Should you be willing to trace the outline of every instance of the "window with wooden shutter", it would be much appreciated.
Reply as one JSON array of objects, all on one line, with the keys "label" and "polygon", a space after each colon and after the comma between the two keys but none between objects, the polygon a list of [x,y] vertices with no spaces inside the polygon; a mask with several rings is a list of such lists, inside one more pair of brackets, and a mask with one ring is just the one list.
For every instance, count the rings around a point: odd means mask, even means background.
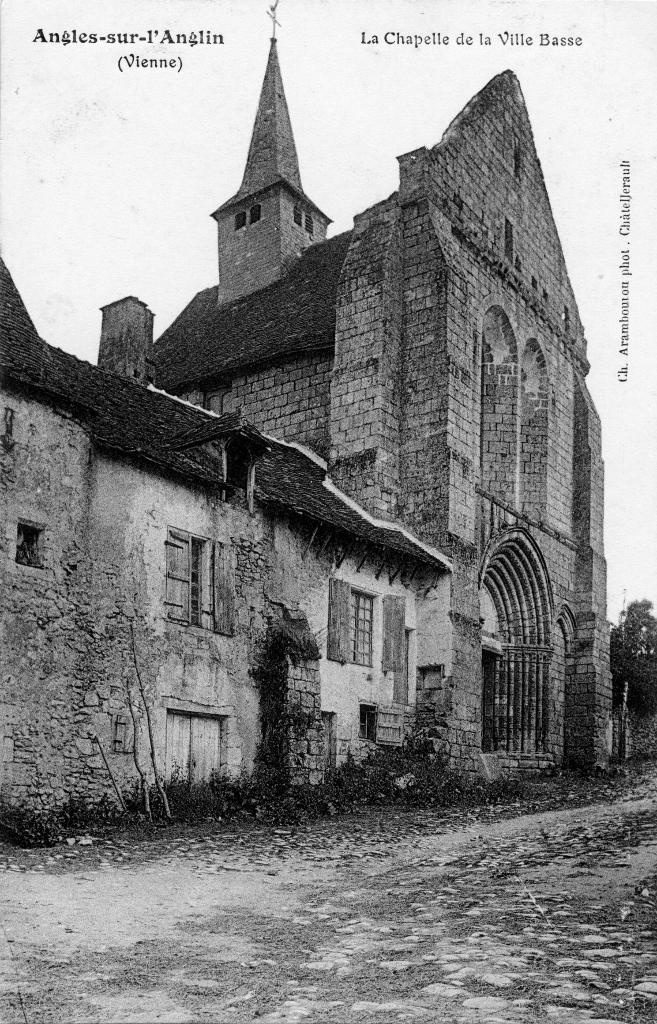
[{"label": "window with wooden shutter", "polygon": [[359,707],[359,738],[369,740],[375,743],[377,736],[377,709],[376,705],[362,704]]},{"label": "window with wooden shutter", "polygon": [[397,708],[379,706],[377,711],[376,724],[376,742],[381,744],[394,745],[398,746],[402,744],[403,736],[403,711]]},{"label": "window with wooden shutter", "polygon": [[393,686],[393,702],[406,705],[408,701],[410,670],[411,638],[412,630],[404,629],[404,649],[403,666],[402,671],[394,673]]},{"label": "window with wooden shutter", "polygon": [[215,631],[227,635],[232,635],[234,627],[235,591],[235,577],[233,551],[231,545],[216,542],[214,546],[213,553],[214,607],[214,625]]},{"label": "window with wooden shutter", "polygon": [[372,667],[373,659],[373,636],[374,600],[372,596],[352,590],[351,595],[351,614],[350,619],[351,645],[351,659],[354,663]]},{"label": "window with wooden shutter", "polygon": [[189,622],[190,608],[190,579],[191,575],[190,556],[190,539],[188,535],[169,529],[166,545],[166,593],[165,602],[167,610],[167,617],[178,621]]},{"label": "window with wooden shutter", "polygon": [[386,594],[383,599],[383,654],[382,667],[384,671],[392,671],[400,674],[404,671],[405,639],[405,598]]},{"label": "window with wooden shutter", "polygon": [[343,581],[335,579],[329,579],[329,617],[328,628],[327,657],[332,660],[344,663],[350,660],[350,620],[351,588],[349,584]]},{"label": "window with wooden shutter", "polygon": [[165,604],[167,618],[186,624],[212,629],[214,612],[212,601],[213,588],[211,568],[212,554],[212,546],[208,540],[194,536],[181,530],[170,528],[165,545],[166,557],[166,583]]}]

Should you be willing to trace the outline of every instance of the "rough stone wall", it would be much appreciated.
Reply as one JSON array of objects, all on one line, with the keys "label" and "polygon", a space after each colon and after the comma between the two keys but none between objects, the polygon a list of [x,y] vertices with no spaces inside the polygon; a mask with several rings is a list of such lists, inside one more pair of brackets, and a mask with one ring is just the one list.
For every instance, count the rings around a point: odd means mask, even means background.
[{"label": "rough stone wall", "polygon": [[303,783],[316,784],[322,781],[324,773],[324,741],[321,714],[321,693],[319,662],[303,662],[296,666],[288,661],[288,709],[293,718],[298,717],[299,723],[297,727],[292,726],[291,745],[289,764],[292,779],[295,784]]},{"label": "rough stone wall", "polygon": [[224,400],[224,412],[241,409],[243,415],[263,431],[285,440],[294,440],[311,448],[323,457],[328,456],[329,440],[329,410],[332,355],[320,353],[297,357],[279,365],[269,367],[236,377]]},{"label": "rough stone wall", "polygon": [[[89,488],[89,447],[86,437],[65,413],[47,415],[17,394],[3,394],[2,406],[14,410],[13,445],[0,448],[0,483],[2,531],[0,538],[0,567],[4,612],[2,619],[2,692],[0,704],[0,792],[39,808],[64,797],[69,778],[73,788],[92,775],[96,759],[87,735],[93,704],[84,672],[89,655],[102,641],[96,624],[90,615],[87,597],[88,569],[85,535]],[[26,521],[42,529],[40,567],[16,563],[17,521]]]},{"label": "rough stone wall", "polygon": [[[85,433],[64,411],[56,411],[14,393],[1,400],[14,410],[14,446],[3,450],[3,530],[0,560],[4,598],[2,688],[0,692],[0,783],[3,794],[15,802],[43,808],[64,803],[70,796],[94,800],[114,794],[94,736],[98,735],[119,783],[129,788],[136,781],[128,687],[137,712],[137,749],[142,767],[151,775],[145,715],[135,673],[135,654],[151,711],[159,766],[164,772],[168,710],[221,718],[223,768],[232,773],[252,764],[259,740],[258,693],[249,671],[270,607],[265,597],[265,582],[271,570],[271,527],[261,515],[249,515],[244,501],[221,502],[217,496],[104,455],[91,447]],[[236,567],[234,628],[231,636],[169,620],[165,605],[166,542],[168,526],[228,545]],[[15,562],[18,521],[42,525],[42,566],[32,567]],[[128,724],[125,753],[113,750],[113,727],[118,715]]]}]

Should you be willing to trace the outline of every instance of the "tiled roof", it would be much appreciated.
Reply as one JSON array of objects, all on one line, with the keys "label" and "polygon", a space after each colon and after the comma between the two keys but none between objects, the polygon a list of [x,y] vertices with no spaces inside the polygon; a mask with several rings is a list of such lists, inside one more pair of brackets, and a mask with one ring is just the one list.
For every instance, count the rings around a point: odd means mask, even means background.
[{"label": "tiled roof", "polygon": [[[111,372],[103,370],[49,345],[39,338],[5,265],[0,259],[0,377],[9,383],[34,390],[48,399],[72,408],[94,441],[104,447],[145,460],[188,477],[215,483],[222,478],[223,464],[219,452],[208,444],[180,450],[168,446],[178,443],[192,431],[207,430],[208,416],[200,410]],[[223,432],[243,435],[253,442],[260,438],[259,448],[265,445],[262,435],[238,416],[212,417],[217,437]]]},{"label": "tiled roof", "polygon": [[153,355],[158,383],[170,391],[180,391],[211,379],[229,379],[237,372],[295,354],[333,348],[334,344],[337,286],[351,236],[348,232],[307,248],[286,277],[243,298],[218,306],[216,287],[200,291],[156,343]]},{"label": "tiled roof", "polygon": [[373,521],[371,517],[333,487],[326,487],[327,473],[320,463],[293,446],[269,438],[271,447],[258,461],[256,473],[256,495],[263,503],[278,505],[310,519],[326,523],[369,544],[393,549],[408,556],[444,569],[452,568],[446,557],[415,539],[405,530]]},{"label": "tiled roof", "polygon": [[375,524],[364,511],[325,486],[326,471],[315,459],[290,445],[267,438],[237,413],[216,416],[164,393],[92,365],[51,346],[40,339],[5,266],[0,259],[0,381],[37,393],[46,401],[69,408],[99,446],[133,458],[142,459],[166,471],[215,486],[224,478],[221,453],[211,442],[230,435],[243,437],[259,455],[256,471],[256,497],[260,501],[330,525],[374,545],[391,548],[430,564],[444,567],[446,560],[399,530]]}]

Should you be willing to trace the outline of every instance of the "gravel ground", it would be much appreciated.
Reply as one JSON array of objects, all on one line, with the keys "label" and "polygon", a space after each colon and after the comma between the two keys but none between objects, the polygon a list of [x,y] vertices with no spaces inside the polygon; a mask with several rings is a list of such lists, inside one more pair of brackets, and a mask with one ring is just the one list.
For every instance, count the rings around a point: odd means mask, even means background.
[{"label": "gravel ground", "polygon": [[567,775],[535,784],[529,799],[511,806],[438,812],[381,808],[292,828],[221,826],[214,822],[152,830],[126,829],[80,834],[51,849],[24,851],[0,844],[0,882],[3,904],[0,938],[0,1019],[7,1024],[70,1021],[118,1022],[191,1021],[337,1022],[413,1020],[510,1024],[517,1021],[612,1022],[632,1024],[657,1020],[657,764],[612,778],[585,779]]}]

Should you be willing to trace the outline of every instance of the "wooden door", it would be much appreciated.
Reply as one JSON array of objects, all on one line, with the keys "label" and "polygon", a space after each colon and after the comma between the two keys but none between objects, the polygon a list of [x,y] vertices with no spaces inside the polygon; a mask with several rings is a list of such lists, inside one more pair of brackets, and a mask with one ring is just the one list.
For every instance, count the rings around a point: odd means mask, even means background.
[{"label": "wooden door", "polygon": [[211,717],[191,716],[190,754],[190,782],[208,781],[214,773],[218,773],[221,766],[221,720],[217,717]]},{"label": "wooden door", "polygon": [[191,716],[169,711],[167,715],[166,740],[166,765],[165,769],[167,779],[177,778],[183,781],[188,781],[190,776],[190,758]]},{"label": "wooden door", "polygon": [[178,712],[168,711],[167,716],[166,753],[166,779],[174,778],[191,783],[209,780],[213,774],[219,772],[221,765],[221,717],[199,716]]}]

